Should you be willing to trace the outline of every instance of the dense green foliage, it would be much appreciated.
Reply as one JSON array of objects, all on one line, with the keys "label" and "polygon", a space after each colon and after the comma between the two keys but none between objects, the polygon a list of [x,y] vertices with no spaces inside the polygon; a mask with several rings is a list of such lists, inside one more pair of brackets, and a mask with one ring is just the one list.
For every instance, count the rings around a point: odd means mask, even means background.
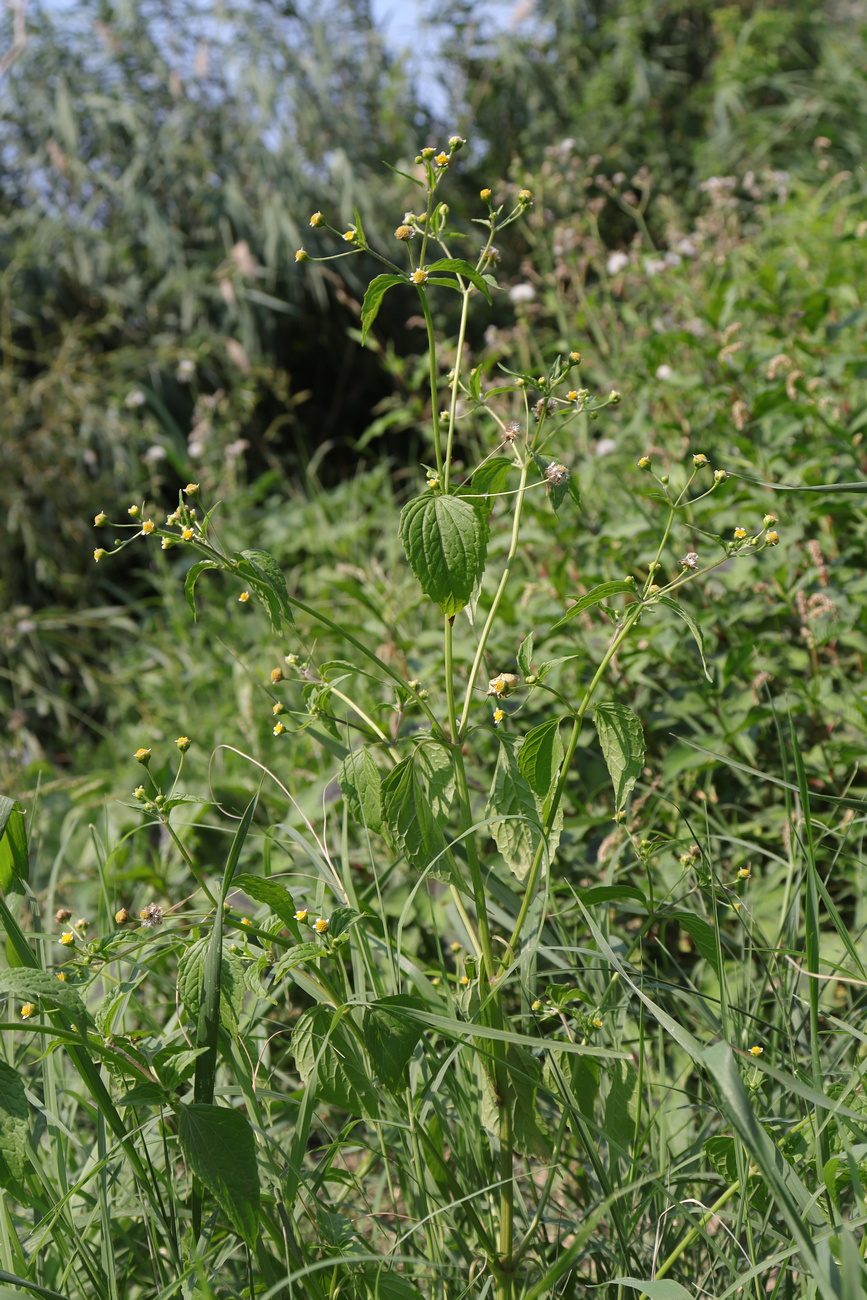
[{"label": "dense green foliage", "polygon": [[360,4],[224,11],[208,24],[181,3],[28,11],[28,44],[8,74],[1,125],[0,342],[6,471],[0,922],[8,938],[0,1064],[0,1283],[10,1292],[113,1299],[579,1297],[850,1299],[866,1293],[864,41],[852,14],[800,6],[543,5],[506,40],[473,28],[471,7],[440,14],[450,35],[453,124],[470,138],[442,173],[427,163],[449,216],[431,218],[452,256],[476,266],[491,215],[514,214],[476,270],[458,262],[405,284],[406,252],[419,265],[419,143],[445,147]]}]

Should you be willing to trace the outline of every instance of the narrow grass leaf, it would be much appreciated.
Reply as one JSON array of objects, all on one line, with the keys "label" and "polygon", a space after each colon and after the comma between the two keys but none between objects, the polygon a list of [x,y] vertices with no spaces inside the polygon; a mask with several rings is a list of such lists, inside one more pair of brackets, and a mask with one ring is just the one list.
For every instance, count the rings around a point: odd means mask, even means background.
[{"label": "narrow grass leaf", "polygon": [[688,1290],[679,1283],[666,1279],[644,1281],[630,1277],[618,1277],[611,1280],[610,1286],[622,1286],[629,1287],[644,1293],[651,1300],[694,1300],[694,1292]]}]

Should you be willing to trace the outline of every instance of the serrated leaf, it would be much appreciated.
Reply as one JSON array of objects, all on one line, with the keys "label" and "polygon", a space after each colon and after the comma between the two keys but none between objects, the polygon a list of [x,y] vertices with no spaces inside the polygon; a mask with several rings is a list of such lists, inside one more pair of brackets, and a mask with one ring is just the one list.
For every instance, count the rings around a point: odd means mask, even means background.
[{"label": "serrated leaf", "polygon": [[332,938],[336,938],[343,934],[360,921],[363,913],[355,909],[348,907],[339,907],[329,914],[328,933]]},{"label": "serrated leaf", "polygon": [[0,1187],[20,1193],[25,1163],[28,1132],[28,1104],[25,1096],[24,1081],[18,1071],[5,1062],[0,1061]]},{"label": "serrated leaf", "polygon": [[518,763],[520,770],[534,794],[544,803],[552,792],[557,779],[564,752],[559,736],[559,719],[554,718],[531,730],[524,739],[518,755]]},{"label": "serrated leaf", "polygon": [[406,1087],[406,1070],[417,1044],[423,1036],[424,1028],[419,1021],[400,1014],[400,1008],[408,1006],[423,1010],[425,1005],[420,998],[410,995],[395,995],[367,1005],[364,1012],[363,1031],[365,1046],[379,1080],[396,1095]]},{"label": "serrated leaf", "polygon": [[34,1001],[41,998],[51,1000],[74,1016],[81,1027],[89,1017],[77,991],[51,973],[46,971],[24,966],[9,970],[0,971],[0,994],[12,994],[19,998]]},{"label": "serrated leaf", "polygon": [[249,1122],[240,1111],[203,1103],[193,1103],[178,1107],[178,1136],[185,1160],[200,1182],[215,1198],[240,1236],[252,1247],[257,1238],[260,1194],[254,1134]]},{"label": "serrated leaf", "polygon": [[709,682],[713,680],[705,660],[703,634],[699,625],[689,611],[672,598],[665,596],[657,597],[657,602],[670,608],[686,623],[692,634],[699,651],[705,677]]},{"label": "serrated leaf", "polygon": [[578,892],[578,896],[583,904],[588,907],[601,903],[611,903],[619,901],[632,900],[637,901],[646,906],[648,901],[642,891],[635,886],[625,885],[616,885],[612,886],[596,886]]},{"label": "serrated leaf", "polygon": [[369,749],[359,749],[351,752],[342,763],[338,773],[338,783],[355,821],[371,832],[378,833],[382,832],[382,776]]},{"label": "serrated leaf", "polygon": [[243,873],[233,877],[231,888],[241,890],[250,897],[264,904],[292,930],[296,931],[295,914],[296,908],[291,896],[286,888],[273,879],[259,877]]},{"label": "serrated leaf", "polygon": [[484,572],[488,535],[487,510],[458,496],[426,494],[409,502],[401,511],[399,532],[408,561],[425,594],[435,601],[447,617],[453,617],[469,603],[475,587]]},{"label": "serrated leaf", "polygon": [[517,663],[520,671],[524,677],[532,675],[532,660],[534,640],[534,632],[531,631],[522,642],[517,654]]},{"label": "serrated leaf", "polygon": [[304,1084],[313,1088],[317,1097],[352,1114],[375,1114],[378,1107],[377,1089],[368,1075],[356,1045],[331,1008],[321,1005],[301,1013],[292,1034],[292,1049],[297,1070]]},{"label": "serrated leaf", "polygon": [[290,626],[294,626],[294,619],[288,598],[285,579],[282,571],[276,560],[268,552],[257,549],[247,549],[235,555],[240,574],[245,577],[268,609],[273,630],[282,635],[284,622]]},{"label": "serrated leaf", "polygon": [[116,1104],[120,1107],[133,1106],[162,1106],[170,1104],[171,1099],[168,1093],[160,1084],[148,1081],[136,1084],[118,1099]]},{"label": "serrated leaf", "polygon": [[363,345],[380,309],[385,293],[395,285],[408,283],[406,277],[394,274],[380,274],[371,281],[365,293],[361,312],[362,334],[361,340]]},{"label": "serrated leaf", "polygon": [[444,854],[446,843],[443,828],[447,821],[454,790],[454,772],[449,754],[440,744],[426,743],[418,747],[414,753],[398,764],[383,780],[382,787],[384,829],[395,849],[403,853],[408,863],[416,869],[427,871],[438,879],[451,880],[452,874],[450,864]]},{"label": "serrated leaf", "polygon": [[513,1111],[513,1141],[516,1150],[525,1155],[534,1157],[544,1162],[550,1161],[552,1153],[551,1141],[537,1105],[537,1089],[542,1080],[542,1067],[540,1062],[524,1049],[510,1045],[507,1058],[510,1075],[509,1079]]},{"label": "serrated leaf", "polygon": [[324,950],[322,944],[315,941],[308,941],[296,945],[286,951],[283,955],[275,964],[272,971],[273,982],[276,984],[289,971],[309,960],[315,959],[323,955]]},{"label": "serrated leaf", "polygon": [[594,718],[603,754],[614,787],[616,811],[620,811],[632,790],[644,764],[645,749],[644,736],[640,720],[628,706],[611,702],[597,704],[594,708]]},{"label": "serrated leaf", "polygon": [[506,488],[510,474],[514,467],[514,461],[503,457],[494,457],[479,467],[472,476],[469,489],[461,489],[465,493],[485,498],[481,503],[486,510],[490,510],[493,504],[489,498],[503,492]]},{"label": "serrated leaf", "polygon": [[[200,1010],[207,952],[210,938],[203,938],[190,945],[179,960],[177,982],[180,999],[191,1019],[196,1021]],[[224,951],[221,958],[220,975],[220,1022],[223,1028],[233,1035],[237,1033],[239,1017],[243,1002],[245,988],[242,963],[238,957],[230,952]]]},{"label": "serrated leaf", "polygon": [[19,803],[15,800],[0,796],[0,890],[5,894],[23,894],[25,885],[29,877],[29,868],[25,819]]},{"label": "serrated leaf", "polygon": [[636,585],[633,581],[617,580],[604,583],[597,586],[580,598],[576,602],[558,622],[550,629],[552,633],[558,630],[585,610],[600,603],[612,596],[619,594],[636,594]]},{"label": "serrated leaf", "polygon": [[201,560],[191,566],[186,575],[184,585],[185,597],[195,620],[197,613],[195,599],[195,585],[200,575],[205,571],[211,569],[216,569],[220,567],[216,562],[209,560]]},{"label": "serrated leaf", "polygon": [[[486,815],[491,819],[490,830],[504,860],[519,880],[524,881],[531,867],[543,835],[543,800],[534,793],[519,766],[520,743],[509,736],[500,735],[501,744],[491,790],[486,808]],[[550,862],[558,846],[563,822],[562,806],[558,811],[547,839],[547,851]]]},{"label": "serrated leaf", "polygon": [[489,303],[491,303],[491,294],[488,284],[480,272],[471,264],[464,259],[450,258],[444,258],[430,264],[426,268],[427,272],[449,271],[460,275],[469,281],[482,292]]}]

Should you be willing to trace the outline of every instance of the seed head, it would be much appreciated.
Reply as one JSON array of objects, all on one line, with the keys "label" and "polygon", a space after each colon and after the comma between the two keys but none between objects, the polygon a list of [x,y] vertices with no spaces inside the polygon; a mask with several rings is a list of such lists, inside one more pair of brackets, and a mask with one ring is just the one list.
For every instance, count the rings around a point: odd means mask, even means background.
[{"label": "seed head", "polygon": [[493,695],[498,698],[502,698],[506,696],[519,685],[520,680],[517,675],[510,673],[500,673],[497,677],[489,681],[487,695]]},{"label": "seed head", "polygon": [[680,561],[682,567],[692,570],[696,569],[699,561],[699,557],[697,553],[693,552],[688,552],[686,556]]},{"label": "seed head", "polygon": [[503,433],[504,439],[509,442],[513,441],[522,433],[522,426],[517,420],[513,420],[506,423]]},{"label": "seed head", "polygon": [[63,907],[57,909],[54,919],[56,923],[63,923],[71,917],[71,913],[70,909]]},{"label": "seed head", "polygon": [[395,237],[399,240],[404,241],[411,239],[414,233],[413,229],[410,225],[402,224],[397,227],[394,233]]},{"label": "seed head", "polygon": [[551,462],[544,472],[544,476],[550,485],[555,486],[560,486],[568,481],[569,475],[569,469],[564,465],[557,462]]},{"label": "seed head", "polygon": [[145,927],[151,928],[156,927],[162,924],[164,919],[164,913],[162,908],[156,903],[150,903],[140,911],[139,916]]}]

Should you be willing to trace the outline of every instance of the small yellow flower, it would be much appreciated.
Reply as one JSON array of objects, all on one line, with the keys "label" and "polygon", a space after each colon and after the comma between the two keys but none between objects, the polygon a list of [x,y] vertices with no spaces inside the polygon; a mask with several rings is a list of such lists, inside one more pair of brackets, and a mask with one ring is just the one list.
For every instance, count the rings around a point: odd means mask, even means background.
[{"label": "small yellow flower", "polygon": [[599,1029],[603,1027],[603,1022],[601,1018],[597,1017],[591,1021],[593,1029]]},{"label": "small yellow flower", "polygon": [[763,1054],[763,1048],[758,1045],[753,1045],[748,1050],[755,1058]]},{"label": "small yellow flower", "polygon": [[768,528],[772,525],[777,522],[777,516],[771,513],[767,513],[763,519],[763,527]]},{"label": "small yellow flower", "polygon": [[128,508],[128,515],[133,518],[137,518],[140,513],[140,507],[137,505],[133,505]]},{"label": "small yellow flower", "polygon": [[537,998],[531,1005],[531,1010],[538,1013],[543,1009],[543,1002]]},{"label": "small yellow flower", "polygon": [[495,725],[499,725],[500,722],[504,719],[505,715],[504,711],[500,708],[497,708],[493,714],[493,720]]},{"label": "small yellow flower", "polygon": [[115,923],[118,925],[126,924],[131,919],[131,915],[126,908],[120,908],[115,914]]},{"label": "small yellow flower", "polygon": [[104,548],[96,548],[93,552],[94,561],[98,563],[100,560],[106,556],[107,552]]},{"label": "small yellow flower", "polygon": [[574,364],[579,364],[582,358],[582,355],[580,351],[572,351],[569,355],[570,361]]},{"label": "small yellow flower", "polygon": [[643,470],[647,470],[650,466],[650,457],[644,454],[637,463],[639,468]]},{"label": "small yellow flower", "polygon": [[428,489],[433,490],[439,487],[439,481],[436,477],[430,476],[426,481],[426,485]]},{"label": "small yellow flower", "polygon": [[450,944],[450,950],[454,953],[461,952],[463,945],[459,941],[455,941]]},{"label": "small yellow flower", "polygon": [[533,195],[531,190],[525,188],[519,191],[518,197],[521,202],[525,204],[531,203],[533,199]]},{"label": "small yellow flower", "polygon": [[241,925],[246,927],[250,927],[252,923],[249,918],[243,917],[241,921]]},{"label": "small yellow flower", "polygon": [[190,541],[194,536],[194,531],[191,527],[186,527],[182,532],[181,536],[184,541]]},{"label": "small yellow flower", "polygon": [[702,453],[699,453],[693,456],[693,463],[696,468],[706,466],[709,462],[707,456]]},{"label": "small yellow flower", "polygon": [[357,239],[357,231],[355,227],[351,227],[345,231],[342,237],[347,243],[354,243]]},{"label": "small yellow flower", "polygon": [[308,224],[314,228],[319,226],[324,222],[323,214],[317,211],[313,213]]},{"label": "small yellow flower", "polygon": [[249,591],[244,591],[239,595],[238,599],[240,603],[245,603],[250,602],[251,596]]},{"label": "small yellow flower", "polygon": [[743,527],[739,527],[734,529],[734,535],[735,540],[742,540],[747,537],[746,531]]},{"label": "small yellow flower", "polygon": [[101,527],[109,522],[107,515],[100,511],[94,518],[94,526]]},{"label": "small yellow flower", "polygon": [[283,723],[278,721],[273,728],[273,736],[278,737],[283,734],[286,729]]},{"label": "small yellow flower", "polygon": [[779,540],[779,535],[776,531],[770,530],[765,535],[765,541],[768,546],[774,546],[778,544]]},{"label": "small yellow flower", "polygon": [[448,154],[441,153],[436,156],[434,160],[438,167],[443,167],[447,166],[450,160]]},{"label": "small yellow flower", "polygon": [[142,747],[137,750],[133,756],[138,762],[145,766],[149,763],[151,755],[151,749]]},{"label": "small yellow flower", "polygon": [[470,982],[468,976],[464,975],[460,978],[460,984],[463,986],[468,986]]},{"label": "small yellow flower", "polygon": [[198,495],[201,486],[197,483],[188,483],[184,489],[184,493],[189,496],[194,497]]},{"label": "small yellow flower", "polygon": [[56,979],[62,982],[65,982],[67,978],[66,973],[62,971],[56,972]]},{"label": "small yellow flower", "polygon": [[480,198],[484,201],[490,200],[492,192],[491,189],[486,187],[480,191]]},{"label": "small yellow flower", "polygon": [[406,241],[413,237],[414,232],[412,227],[406,224],[400,224],[394,232],[394,237],[401,241]]},{"label": "small yellow flower", "polygon": [[428,278],[427,272],[420,268],[412,273],[410,278],[413,283],[417,285],[424,284]]},{"label": "small yellow flower", "polygon": [[319,916],[312,926],[316,932],[320,934],[326,933],[329,927],[329,919]]},{"label": "small yellow flower", "polygon": [[291,653],[283,657],[285,662],[288,666],[296,666],[298,662],[298,655],[294,653]]},{"label": "small yellow flower", "polygon": [[566,400],[570,402],[574,402],[578,400],[578,392],[575,390],[570,390],[566,396]]},{"label": "small yellow flower", "polygon": [[294,918],[297,922],[302,923],[306,922],[308,914],[307,909],[300,909],[296,911]]},{"label": "small yellow flower", "polygon": [[611,390],[608,400],[610,404],[619,404],[621,400],[621,393],[617,390]]},{"label": "small yellow flower", "polygon": [[37,1006],[33,1003],[25,1003],[21,1009],[21,1017],[25,1019],[33,1015],[37,1012]]},{"label": "small yellow flower", "polygon": [[309,256],[303,247],[295,251],[295,260],[297,264],[309,260]]},{"label": "small yellow flower", "polygon": [[747,880],[751,878],[751,871],[749,867],[740,868],[737,874],[739,880]]},{"label": "small yellow flower", "polygon": [[280,702],[276,702],[272,707],[272,715],[278,716],[285,711],[285,706]]},{"label": "small yellow flower", "polygon": [[726,471],[722,469],[715,470],[713,475],[715,484],[718,484],[726,480],[728,476]]},{"label": "small yellow flower", "polygon": [[189,737],[185,736],[182,736],[176,739],[176,745],[179,751],[183,754],[187,752],[191,745],[191,741]]},{"label": "small yellow flower", "polygon": [[270,679],[272,685],[279,684],[283,679],[283,673],[280,667],[271,670]]},{"label": "small yellow flower", "polygon": [[142,535],[149,535],[154,532],[155,526],[154,521],[150,519],[143,521],[141,531]]},{"label": "small yellow flower", "polygon": [[161,549],[166,550],[170,549],[176,544],[175,540],[169,537],[163,537],[161,540]]},{"label": "small yellow flower", "polygon": [[74,944],[76,936],[73,931],[65,931],[60,937],[59,943],[68,946]]},{"label": "small yellow flower", "polygon": [[660,589],[659,584],[651,584],[648,589],[648,594],[653,594],[657,593]]}]

